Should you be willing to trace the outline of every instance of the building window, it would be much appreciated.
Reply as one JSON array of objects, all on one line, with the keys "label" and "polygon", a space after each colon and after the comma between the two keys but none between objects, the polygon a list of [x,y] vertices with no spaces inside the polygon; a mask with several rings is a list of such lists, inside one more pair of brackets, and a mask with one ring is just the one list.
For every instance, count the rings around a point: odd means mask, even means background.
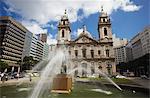
[{"label": "building window", "polygon": [[108,29],[104,28],[104,36],[107,36],[107,30]]},{"label": "building window", "polygon": [[99,51],[98,49],[98,55],[102,54],[101,53],[100,49]]},{"label": "building window", "polygon": [[91,58],[94,58],[94,50],[91,50]]},{"label": "building window", "polygon": [[82,65],[83,70],[82,68],[82,77],[87,77],[87,71],[86,73],[87,67],[87,65],[88,64],[84,63]]},{"label": "building window", "polygon": [[69,55],[71,55],[71,51],[69,49]]},{"label": "building window", "polygon": [[62,30],[62,37],[64,37],[64,30]]},{"label": "building window", "polygon": [[78,54],[78,50],[75,50],[75,55],[77,58]]},{"label": "building window", "polygon": [[91,68],[91,73],[92,75],[95,74],[95,70],[93,66]]},{"label": "building window", "polygon": [[101,70],[102,70],[102,66],[100,64],[98,68]]},{"label": "building window", "polygon": [[82,52],[84,59],[86,56],[86,49],[83,49]]},{"label": "building window", "polygon": [[106,50],[106,57],[109,57],[109,50]]},{"label": "building window", "polygon": [[63,21],[63,25],[65,25],[65,21]]},{"label": "building window", "polygon": [[111,64],[107,64],[107,69],[109,76],[112,72],[112,65]]},{"label": "building window", "polygon": [[105,18],[104,17],[103,22],[105,22]]}]

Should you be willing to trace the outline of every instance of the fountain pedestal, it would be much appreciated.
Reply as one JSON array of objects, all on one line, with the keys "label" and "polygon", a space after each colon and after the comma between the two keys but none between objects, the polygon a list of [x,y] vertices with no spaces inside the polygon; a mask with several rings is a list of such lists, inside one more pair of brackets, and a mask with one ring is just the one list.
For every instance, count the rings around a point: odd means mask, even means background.
[{"label": "fountain pedestal", "polygon": [[51,92],[56,93],[70,93],[72,88],[72,80],[71,76],[70,76],[66,74],[58,74],[53,80],[53,84]]}]

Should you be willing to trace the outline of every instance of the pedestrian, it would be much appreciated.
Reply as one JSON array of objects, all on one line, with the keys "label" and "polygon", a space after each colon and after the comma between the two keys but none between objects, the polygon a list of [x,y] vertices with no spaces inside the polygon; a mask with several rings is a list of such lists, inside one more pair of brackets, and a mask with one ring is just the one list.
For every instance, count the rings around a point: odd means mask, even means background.
[{"label": "pedestrian", "polygon": [[5,74],[3,72],[1,75],[1,80],[3,84],[5,81]]},{"label": "pedestrian", "polygon": [[31,75],[29,75],[29,79],[31,83],[32,80]]},{"label": "pedestrian", "polygon": [[17,81],[19,78],[19,73],[17,73]]}]

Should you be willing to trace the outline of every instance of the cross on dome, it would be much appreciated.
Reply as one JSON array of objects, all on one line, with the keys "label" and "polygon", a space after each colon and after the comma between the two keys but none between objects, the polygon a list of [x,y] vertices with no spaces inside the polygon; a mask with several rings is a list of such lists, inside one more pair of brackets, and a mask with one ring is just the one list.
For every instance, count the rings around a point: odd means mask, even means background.
[{"label": "cross on dome", "polygon": [[86,26],[84,24],[83,26],[83,32],[87,31],[86,30]]}]

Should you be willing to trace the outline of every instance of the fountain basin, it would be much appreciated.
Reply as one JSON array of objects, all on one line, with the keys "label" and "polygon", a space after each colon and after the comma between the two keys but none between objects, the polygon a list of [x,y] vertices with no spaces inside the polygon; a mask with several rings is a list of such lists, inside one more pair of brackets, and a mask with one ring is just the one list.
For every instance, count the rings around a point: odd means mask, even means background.
[{"label": "fountain basin", "polygon": [[53,83],[51,92],[54,93],[70,93],[72,89],[72,79],[70,75],[64,74],[57,74],[55,78],[53,79]]},{"label": "fountain basin", "polygon": [[[146,93],[141,90],[136,90],[138,89],[130,87],[128,88],[122,90],[124,91],[119,91],[118,89],[113,86],[107,86],[107,84],[105,89],[105,86],[102,86],[96,83],[95,84],[89,83],[85,83],[77,82],[75,81],[73,85],[73,92],[72,90],[71,94],[66,94],[50,93],[48,90],[48,89],[41,95],[37,98],[150,98],[149,95],[149,93]],[[12,98],[13,95],[13,98],[30,98],[27,96],[29,96],[33,89],[31,88],[35,86],[31,84],[21,84],[23,85],[15,86],[17,85],[6,86],[0,87],[1,91],[1,95],[0,93],[1,98]],[[112,92],[112,94],[106,94],[102,92],[98,91],[95,91],[95,89],[100,89],[105,91]],[[133,94],[133,89],[136,92],[134,93]],[[20,90],[20,89],[24,89],[25,90]],[[26,91],[25,89],[26,87]]]}]

